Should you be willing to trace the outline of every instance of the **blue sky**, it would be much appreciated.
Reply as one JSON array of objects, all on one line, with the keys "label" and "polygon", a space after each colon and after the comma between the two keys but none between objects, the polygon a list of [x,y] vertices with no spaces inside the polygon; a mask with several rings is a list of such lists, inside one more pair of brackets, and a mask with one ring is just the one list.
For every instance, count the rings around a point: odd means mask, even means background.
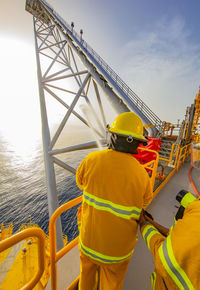
[{"label": "blue sky", "polygon": [[[63,18],[69,23],[74,20],[76,32],[83,28],[83,37],[94,49],[160,118],[167,121],[174,122],[184,118],[186,107],[192,104],[200,83],[200,45],[199,34],[200,26],[199,17],[200,5],[198,0],[175,0],[106,0],[82,0],[50,0],[48,1]],[[9,40],[10,45],[9,56],[12,52],[13,76],[20,75],[21,82],[24,76],[32,91],[37,87],[35,62],[33,28],[31,15],[25,11],[25,1],[1,0],[0,19],[0,41],[3,43],[1,57],[5,57],[7,51],[5,39]],[[15,60],[19,57],[24,60],[21,64],[21,70],[19,74],[19,65],[15,65]],[[15,94],[21,94],[23,89],[18,85],[15,90]],[[24,56],[18,50],[26,49]],[[2,74],[1,78],[5,79],[9,75]],[[12,48],[12,40],[15,44]]]}]

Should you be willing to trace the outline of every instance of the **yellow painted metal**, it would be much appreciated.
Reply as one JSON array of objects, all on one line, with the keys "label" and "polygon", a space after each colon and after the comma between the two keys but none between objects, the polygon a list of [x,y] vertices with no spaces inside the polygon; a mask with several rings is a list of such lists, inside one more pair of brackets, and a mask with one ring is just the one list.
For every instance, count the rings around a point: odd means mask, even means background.
[{"label": "yellow painted metal", "polygon": [[159,192],[164,186],[165,184],[166,186],[166,184],[171,178],[176,171],[176,168],[174,168],[170,174],[166,177],[160,185],[153,193],[153,197],[154,199]]},{"label": "yellow painted metal", "polygon": [[144,164],[143,165],[144,168],[150,170],[151,172],[151,180],[152,190],[153,190],[155,182],[155,181],[157,170],[159,158],[159,153],[156,151],[149,149],[139,147],[139,149],[145,151],[153,153],[156,155],[156,159]]},{"label": "yellow painted metal", "polygon": [[178,171],[178,170],[182,163],[184,163],[185,159],[190,153],[190,144],[183,146],[185,147],[180,148],[180,147],[177,143],[173,144],[171,150],[170,157],[169,159],[160,157],[160,160],[168,162],[168,164],[170,164],[172,160],[172,157],[175,156],[174,168],[171,173],[167,176],[159,186],[153,193],[153,199],[166,184],[171,178],[176,171]]},{"label": "yellow painted metal", "polygon": [[77,237],[73,240],[59,251],[59,252],[56,253],[56,262],[58,261],[67,253],[77,245],[79,240],[79,237]]},{"label": "yellow painted metal", "polygon": [[1,224],[0,227],[0,241],[5,239],[6,238],[7,238],[12,235],[13,227],[13,223],[3,223],[5,224]]},{"label": "yellow painted metal", "polygon": [[175,143],[172,146],[169,159],[167,158],[159,157],[159,160],[165,161],[166,162],[171,165],[172,165],[173,156],[175,157],[173,167],[176,167],[177,165],[178,160],[180,151],[180,147],[179,144]]},{"label": "yellow painted metal", "polygon": [[[12,235],[13,227],[13,223],[8,223],[6,224],[1,224],[0,227],[0,241],[5,239],[11,236]],[[10,251],[10,248],[9,248],[4,251],[0,253],[0,264],[4,263],[4,262]]]},{"label": "yellow painted metal", "polygon": [[9,253],[11,249],[9,248],[7,249],[1,253],[0,254],[0,264],[4,263],[5,260]]},{"label": "yellow painted metal", "polygon": [[179,144],[174,143],[172,146],[169,160],[169,164],[172,164],[172,160],[173,156],[175,156],[175,160],[173,166],[176,167],[179,154],[180,147]]},{"label": "yellow painted metal", "polygon": [[155,126],[154,124],[150,123],[148,124],[147,124],[144,126],[146,130],[147,129]]},{"label": "yellow painted metal", "polygon": [[25,223],[21,224],[21,225],[17,232],[20,232],[25,229],[30,228],[36,227],[39,228],[39,226],[37,224],[31,223],[31,220],[30,221],[30,223]]},{"label": "yellow painted metal", "polygon": [[177,124],[173,124],[169,122],[165,122],[165,120],[162,125],[163,129],[161,137],[163,137],[171,139],[176,139],[178,136],[181,125],[179,123]]},{"label": "yellow painted metal", "polygon": [[178,170],[181,164],[184,163],[186,157],[190,154],[190,150],[191,144],[188,144],[186,145],[181,148],[180,147],[180,151],[177,164],[176,170]]},{"label": "yellow painted metal", "polygon": [[77,238],[57,253],[56,252],[56,221],[59,216],[65,211],[69,209],[82,202],[82,196],[79,197],[68,202],[64,204],[55,211],[51,217],[49,223],[49,232],[50,250],[50,254],[51,274],[51,288],[52,290],[56,290],[57,288],[57,267],[56,263],[60,258],[74,247],[78,243],[78,239]]},{"label": "yellow painted metal", "polygon": [[[18,289],[22,286],[17,287],[16,285],[22,285],[29,281],[38,268],[38,254],[37,245],[38,239],[33,237],[25,242],[22,248],[24,248],[26,252],[22,252],[22,249],[19,248],[19,244],[0,253],[0,289],[8,290],[13,289]],[[50,260],[48,252],[48,235],[46,235],[46,240],[45,263],[45,269],[39,283],[35,287],[34,289],[44,289],[49,279],[50,275]],[[25,223],[21,225],[17,232],[18,233],[25,229],[35,227],[39,228],[38,224],[33,224],[30,218],[30,223]],[[12,229],[13,225],[11,223],[6,225],[1,225],[1,232],[3,232],[9,228]],[[67,237],[64,237],[65,243],[66,244]],[[5,237],[5,234],[2,235]]]},{"label": "yellow painted metal", "polygon": [[[20,289],[29,281],[30,281],[33,275],[36,271],[38,267],[37,263],[38,259],[37,246],[37,239],[33,238],[30,239],[31,243],[30,245],[26,242],[22,245],[9,270],[2,284],[1,283],[1,288],[5,290],[13,289]],[[44,289],[41,283],[39,283],[33,288],[36,290]]]},{"label": "yellow painted metal", "polygon": [[[29,228],[31,229],[26,229],[0,242],[0,252],[4,251],[11,247],[28,238],[32,237],[37,238],[37,251],[38,263],[37,270],[35,273],[31,271],[30,267],[29,269],[30,273],[30,282],[24,281],[25,285],[23,285],[23,281],[20,285],[16,285],[16,282],[17,274],[22,271],[24,280],[26,280],[26,273],[24,272],[26,268],[27,264],[26,256],[25,256],[28,250],[29,250],[28,247],[21,252],[20,252],[18,257],[22,256],[22,260],[23,270],[20,271],[18,263],[19,259],[15,259],[15,261],[11,268],[13,267],[14,269],[14,276],[16,277],[13,281],[11,280],[7,281],[3,281],[3,286],[1,285],[2,290],[3,289],[22,289],[24,290],[33,289],[40,280],[44,271],[45,267],[45,235],[41,228]],[[9,288],[5,288],[7,284],[8,286],[9,284]],[[14,283],[12,287],[10,283]],[[41,287],[37,289],[45,289]],[[7,280],[7,277],[4,279]]]},{"label": "yellow painted metal", "polygon": [[159,157],[159,160],[163,160],[164,161],[169,162],[169,159],[161,157]]},{"label": "yellow painted metal", "polygon": [[200,137],[198,133],[197,133],[199,121],[200,115],[200,88],[195,98],[195,111],[192,127],[192,141],[195,142],[199,141],[199,137]]},{"label": "yellow painted metal", "polygon": [[198,141],[199,142],[195,142],[191,144],[191,161],[192,167],[199,168],[200,168],[200,142]]},{"label": "yellow painted metal", "polygon": [[71,284],[69,287],[68,286],[66,290],[73,290],[78,289],[78,285],[80,277],[80,274]]},{"label": "yellow painted metal", "polygon": [[200,135],[198,134],[194,135],[193,136],[192,141],[195,142],[199,142],[200,140]]}]

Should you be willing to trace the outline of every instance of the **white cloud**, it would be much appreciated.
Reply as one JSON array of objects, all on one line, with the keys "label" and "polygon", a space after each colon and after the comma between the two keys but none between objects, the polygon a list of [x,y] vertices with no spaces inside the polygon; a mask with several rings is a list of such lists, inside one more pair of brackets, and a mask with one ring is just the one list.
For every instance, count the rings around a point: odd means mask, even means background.
[{"label": "white cloud", "polygon": [[191,41],[190,33],[186,27],[183,18],[177,17],[169,21],[163,19],[152,28],[141,32],[134,36],[134,38],[123,46],[122,51],[122,58],[123,62],[120,69],[122,73],[127,82],[143,101],[163,120],[175,122],[179,119],[183,119],[184,117],[186,106],[189,106],[193,101],[199,85],[200,65],[199,51],[200,46]]}]

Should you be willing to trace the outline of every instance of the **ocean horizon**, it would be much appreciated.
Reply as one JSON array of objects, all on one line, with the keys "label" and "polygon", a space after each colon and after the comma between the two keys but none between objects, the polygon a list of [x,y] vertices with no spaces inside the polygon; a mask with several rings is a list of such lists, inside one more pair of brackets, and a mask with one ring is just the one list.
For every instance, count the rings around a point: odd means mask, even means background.
[{"label": "ocean horizon", "polygon": [[[7,140],[3,134],[0,134],[0,178],[1,182],[0,191],[0,224],[12,222],[14,233],[18,230],[21,224],[30,222],[39,225],[47,235],[48,231],[49,217],[48,209],[47,192],[43,156],[43,150],[41,138],[34,140],[30,147],[23,151],[21,150],[17,151],[16,146]],[[61,205],[72,199],[78,197],[81,193],[76,184],[75,176],[62,168],[55,166],[56,179],[57,185],[57,190],[59,205]],[[78,233],[76,218],[77,206],[60,215],[61,218],[63,233],[67,235],[69,242],[76,237]],[[67,154],[64,158],[70,166],[77,168],[78,165],[87,153],[86,150],[79,152],[72,152]],[[67,145],[66,139],[71,141],[70,135],[74,137],[74,132],[72,129],[63,140]]]}]

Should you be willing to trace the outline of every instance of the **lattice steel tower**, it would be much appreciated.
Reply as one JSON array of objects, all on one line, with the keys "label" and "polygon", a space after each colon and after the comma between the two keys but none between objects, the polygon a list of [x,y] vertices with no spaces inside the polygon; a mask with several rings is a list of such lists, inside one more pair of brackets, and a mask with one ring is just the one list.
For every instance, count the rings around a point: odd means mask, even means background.
[{"label": "lattice steel tower", "polygon": [[[74,174],[76,170],[64,160],[62,160],[61,154],[74,151],[97,147],[98,140],[91,140],[88,142],[74,144],[64,148],[56,148],[63,130],[66,125],[70,120],[75,118],[86,127],[90,127],[98,138],[100,144],[105,144],[105,132],[107,120],[106,118],[110,111],[106,108],[109,106],[115,110],[117,114],[127,111],[135,111],[142,119],[145,126],[149,127],[150,135],[154,136],[161,131],[162,122],[101,58],[82,38],[82,31],[78,35],[74,29],[73,24],[68,25],[45,0],[26,0],[26,10],[32,14],[33,18],[39,89],[42,124],[43,143],[48,199],[49,215],[51,216],[58,206],[58,202],[54,164],[61,166]],[[50,96],[66,109],[65,113],[57,128],[52,135],[50,131],[49,118],[46,103]],[[62,236],[61,223],[57,223],[57,246],[59,250],[62,246]],[[54,156],[59,154],[59,158]]]}]

